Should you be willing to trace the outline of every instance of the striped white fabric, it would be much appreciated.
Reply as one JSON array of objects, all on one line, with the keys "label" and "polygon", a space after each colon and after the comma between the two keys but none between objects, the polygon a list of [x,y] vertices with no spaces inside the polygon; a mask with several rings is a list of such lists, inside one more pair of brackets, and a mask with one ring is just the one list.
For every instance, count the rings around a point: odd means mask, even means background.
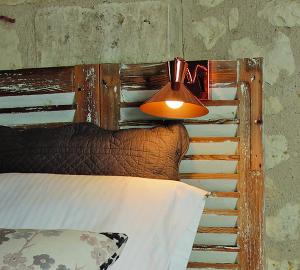
[{"label": "striped white fabric", "polygon": [[176,181],[107,176],[83,176],[32,174],[1,174],[0,179],[0,227],[5,228],[61,229],[72,229],[98,231],[118,232],[127,234],[129,239],[120,259],[113,265],[112,270],[130,269],[135,270],[167,270],[182,270],[186,268],[192,245],[204,206],[206,191]]}]

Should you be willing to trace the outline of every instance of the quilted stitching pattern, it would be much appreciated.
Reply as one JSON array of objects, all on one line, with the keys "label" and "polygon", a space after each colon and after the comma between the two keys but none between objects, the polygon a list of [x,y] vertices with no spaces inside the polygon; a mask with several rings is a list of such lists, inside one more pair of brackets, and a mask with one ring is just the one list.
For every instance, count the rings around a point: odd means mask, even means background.
[{"label": "quilted stitching pattern", "polygon": [[113,131],[104,130],[90,123],[76,123],[61,127],[48,129],[40,128],[25,130],[19,130],[6,127],[0,127],[0,173],[16,172],[31,173],[31,172],[40,173],[75,174],[86,175],[112,175],[131,176],[164,179],[178,179],[178,166],[189,145],[189,138],[186,130],[182,124],[171,124],[148,129],[136,129]]}]

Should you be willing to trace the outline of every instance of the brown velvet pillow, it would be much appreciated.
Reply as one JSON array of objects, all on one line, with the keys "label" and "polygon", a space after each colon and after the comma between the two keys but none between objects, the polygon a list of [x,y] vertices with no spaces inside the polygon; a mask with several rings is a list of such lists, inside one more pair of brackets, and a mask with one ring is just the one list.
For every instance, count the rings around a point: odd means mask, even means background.
[{"label": "brown velvet pillow", "polygon": [[146,129],[133,129],[114,131],[103,130],[95,125],[87,123],[77,123],[55,128],[39,128],[23,130],[6,127],[0,127],[0,173],[18,172],[27,173],[45,173],[91,175],[115,175],[177,180],[179,178],[178,167],[181,160],[188,148],[189,138],[185,127],[180,124],[173,124]]}]

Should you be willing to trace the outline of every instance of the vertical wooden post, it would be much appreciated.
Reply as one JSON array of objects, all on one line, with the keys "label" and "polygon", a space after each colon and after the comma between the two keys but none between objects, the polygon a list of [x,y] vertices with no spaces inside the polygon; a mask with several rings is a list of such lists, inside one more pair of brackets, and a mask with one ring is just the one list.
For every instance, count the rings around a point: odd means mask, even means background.
[{"label": "vertical wooden post", "polygon": [[[248,235],[243,238],[247,247],[247,265],[240,269],[259,270],[263,269],[263,244],[264,222],[264,198],[263,165],[262,127],[262,102],[263,98],[262,91],[262,66],[263,62],[261,58],[256,58],[252,59],[247,59],[239,60],[239,81],[249,86],[250,104],[250,162],[246,166],[247,171],[243,173],[245,176],[246,185],[245,204],[247,211],[247,217],[243,216],[245,220],[241,220],[242,224],[247,221],[246,231],[242,232]],[[241,159],[249,157],[247,156],[241,156]]]},{"label": "vertical wooden post", "polygon": [[100,106],[99,102],[100,98],[99,87],[99,65],[79,65],[75,67],[75,77],[74,79],[75,97],[77,105],[74,122],[90,122],[100,126]]},{"label": "vertical wooden post", "polygon": [[249,206],[247,197],[248,173],[250,169],[250,100],[249,85],[248,83],[240,82],[238,85],[238,97],[240,101],[239,112],[240,125],[239,126],[239,135],[240,139],[239,150],[240,155],[239,168],[239,179],[237,189],[240,194],[238,202],[239,217],[238,222],[239,233],[238,238],[238,245],[240,246],[239,261],[240,269],[247,270],[249,269],[248,256],[249,243],[250,241],[249,237],[250,237],[249,233],[251,229],[248,218],[248,210]]},{"label": "vertical wooden post", "polygon": [[100,122],[100,126],[105,129],[114,130],[119,129],[120,105],[120,88],[121,84],[120,79],[120,64],[101,64],[100,67],[100,112],[101,118]]}]

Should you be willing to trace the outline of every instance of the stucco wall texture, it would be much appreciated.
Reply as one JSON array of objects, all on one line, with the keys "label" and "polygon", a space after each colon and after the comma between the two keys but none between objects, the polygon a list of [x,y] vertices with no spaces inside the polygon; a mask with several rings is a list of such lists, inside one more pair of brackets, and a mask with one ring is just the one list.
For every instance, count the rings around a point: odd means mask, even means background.
[{"label": "stucco wall texture", "polygon": [[159,1],[101,0],[0,0],[0,14],[16,18],[16,24],[0,23],[0,69],[72,65],[83,63],[121,62],[126,63],[159,62],[171,59],[175,56],[182,56],[189,60],[212,59],[231,59],[263,56],[265,61],[264,72],[264,137],[266,182],[265,215],[266,219],[265,250],[266,270],[292,270],[300,269],[300,119],[300,0],[163,0]]}]

